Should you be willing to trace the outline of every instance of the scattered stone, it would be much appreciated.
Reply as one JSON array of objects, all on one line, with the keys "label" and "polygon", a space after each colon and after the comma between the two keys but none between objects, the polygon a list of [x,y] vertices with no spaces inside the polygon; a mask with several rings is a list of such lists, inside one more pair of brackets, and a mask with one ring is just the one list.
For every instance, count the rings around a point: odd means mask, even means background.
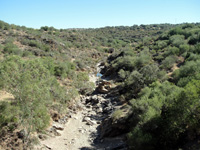
[{"label": "scattered stone", "polygon": [[103,81],[105,80],[101,81],[99,82],[101,83],[99,83],[97,88],[96,89],[99,93],[106,94],[108,93],[111,87],[111,83],[107,81]]},{"label": "scattered stone", "polygon": [[25,135],[27,134],[25,130],[23,129],[18,132],[17,133],[18,138],[23,139],[24,139]]},{"label": "scattered stone", "polygon": [[90,121],[90,118],[88,117],[84,117],[83,119],[83,123],[84,122]]},{"label": "scattered stone", "polygon": [[61,117],[57,111],[51,110],[50,113],[51,117],[53,120],[54,121],[58,122]]},{"label": "scattered stone", "polygon": [[72,139],[70,142],[70,144],[74,144],[75,143],[75,139]]},{"label": "scattered stone", "polygon": [[57,131],[55,129],[54,134],[56,136],[61,136],[61,134]]},{"label": "scattered stone", "polygon": [[63,125],[62,125],[58,123],[53,123],[52,127],[56,129],[57,130],[64,130],[64,129]]},{"label": "scattered stone", "polygon": [[51,150],[52,148],[46,145],[44,145],[47,149]]},{"label": "scattered stone", "polygon": [[96,122],[94,121],[89,120],[91,121],[87,121],[86,125],[87,123],[87,125],[91,125],[91,126],[96,124]]},{"label": "scattered stone", "polygon": [[101,107],[97,109],[96,112],[98,113],[102,113],[103,111],[103,109]]},{"label": "scattered stone", "polygon": [[76,116],[72,117],[77,120],[78,120],[78,117]]},{"label": "scattered stone", "polygon": [[81,133],[85,133],[85,130],[83,128],[79,128],[78,131]]},{"label": "scattered stone", "polygon": [[38,135],[39,139],[43,140],[47,139],[47,136],[43,134],[40,134]]}]

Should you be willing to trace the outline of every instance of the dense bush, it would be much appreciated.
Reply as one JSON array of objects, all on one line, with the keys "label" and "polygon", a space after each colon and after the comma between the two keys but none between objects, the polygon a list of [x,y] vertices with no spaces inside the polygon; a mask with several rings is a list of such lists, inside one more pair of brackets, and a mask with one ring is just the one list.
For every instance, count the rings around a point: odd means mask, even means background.
[{"label": "dense bush", "polygon": [[61,78],[67,77],[67,76],[71,71],[75,69],[75,65],[73,63],[67,62],[59,62],[55,65],[55,69],[54,72],[56,76],[63,77]]},{"label": "dense bush", "polygon": [[4,48],[3,51],[5,53],[10,54],[17,55],[21,56],[23,53],[17,46],[11,43],[7,43]]},{"label": "dense bush", "polygon": [[9,128],[9,130],[13,130],[19,122],[19,115],[21,112],[19,108],[19,106],[17,106],[14,104],[12,104],[8,102],[1,102],[0,105],[0,134],[2,130],[5,126]]},{"label": "dense bush", "polygon": [[161,67],[165,69],[169,69],[172,68],[177,59],[175,56],[172,55],[167,57],[162,61],[162,66]]},{"label": "dense bush", "polygon": [[170,43],[174,46],[178,47],[183,44],[184,44],[184,39],[186,38],[182,35],[175,35],[171,36],[169,40],[170,40]]},{"label": "dense bush", "polygon": [[[43,63],[48,60],[36,59],[24,61],[20,57],[14,56],[12,57],[7,57],[1,64],[0,70],[1,82],[1,86],[13,95],[15,99],[17,106],[21,110],[20,116],[17,116],[19,118],[19,123],[23,125],[27,132],[40,131],[47,127],[49,124],[50,119],[48,107],[52,106],[55,99],[59,105],[59,102],[61,107],[68,103],[66,102],[67,96],[65,90],[61,88],[54,76],[52,74],[52,65],[49,61],[49,64]],[[10,115],[16,116],[18,114],[14,113],[17,111],[12,111]],[[12,123],[14,119],[12,119],[8,120]],[[12,108],[15,109],[15,107]]]},{"label": "dense bush", "polygon": [[[157,131],[159,126],[161,126],[160,123],[162,120],[162,116],[163,108],[171,107],[176,100],[178,96],[181,92],[182,90],[175,86],[170,84],[169,82],[165,82],[162,84],[158,82],[156,82],[148,87],[144,88],[139,94],[140,98],[131,100],[131,102],[134,112],[134,117],[132,121],[135,126],[132,131],[128,134],[130,144],[133,150],[134,149],[155,149],[155,147],[160,146],[158,143],[159,138],[156,138],[159,136],[160,132]],[[161,142],[165,142],[167,141],[163,141]]]}]

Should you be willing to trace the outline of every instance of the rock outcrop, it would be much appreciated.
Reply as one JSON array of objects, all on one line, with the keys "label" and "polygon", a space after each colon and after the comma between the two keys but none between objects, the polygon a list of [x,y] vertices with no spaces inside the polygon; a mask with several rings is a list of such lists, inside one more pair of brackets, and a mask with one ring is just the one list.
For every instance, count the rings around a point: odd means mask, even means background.
[{"label": "rock outcrop", "polygon": [[103,80],[98,83],[98,87],[96,89],[99,93],[106,94],[110,91],[111,87],[111,83],[107,81]]},{"label": "rock outcrop", "polygon": [[129,126],[128,128],[127,124],[130,124],[129,121],[132,116],[132,109],[130,107],[126,106],[124,108],[120,108],[119,113],[117,112],[118,110],[115,111],[109,116],[103,120],[100,126],[100,134],[101,138],[108,137],[113,137],[125,134],[126,133],[129,131]]}]

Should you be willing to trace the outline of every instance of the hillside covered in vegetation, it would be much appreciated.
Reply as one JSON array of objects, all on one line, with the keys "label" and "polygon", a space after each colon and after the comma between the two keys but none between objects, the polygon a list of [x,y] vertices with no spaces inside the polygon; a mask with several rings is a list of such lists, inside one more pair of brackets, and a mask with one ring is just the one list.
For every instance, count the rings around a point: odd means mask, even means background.
[{"label": "hillside covered in vegetation", "polygon": [[[183,24],[172,28],[168,31],[164,32],[157,37],[153,36],[149,38],[149,41],[141,43],[132,49],[129,48],[121,50],[109,56],[106,62],[105,69],[101,71],[107,77],[113,77],[118,86],[116,87],[119,96],[119,100],[132,107],[131,114],[127,119],[126,123],[130,122],[125,126],[130,129],[127,131],[129,144],[131,148],[136,150],[153,149],[176,149],[180,148],[189,149],[198,149],[199,145],[195,147],[185,144],[192,141],[198,143],[199,135],[199,124],[200,126],[199,117],[199,100],[200,93],[199,89],[200,73],[199,65],[200,43],[200,28],[199,24]],[[119,110],[116,110],[116,114],[123,116],[123,112]],[[120,116],[114,116],[119,120],[120,120]]]},{"label": "hillside covered in vegetation", "polygon": [[[5,149],[14,149],[20,145],[22,150],[30,147],[36,140],[36,134],[45,132],[45,130],[55,118],[54,114],[59,114],[61,118],[71,110],[78,109],[78,103],[79,95],[89,95],[94,91],[95,85],[89,79],[89,74],[96,74],[96,64],[102,62],[103,69],[101,71],[103,78],[111,80],[115,85],[110,91],[108,95],[117,97],[116,100],[121,107],[114,109],[111,116],[111,127],[113,122],[121,124],[127,130],[116,129],[122,131],[118,134],[126,134],[129,148],[134,150],[157,149],[176,149],[181,148],[186,149],[189,147],[195,149],[193,146],[197,146],[200,134],[199,129],[200,87],[200,24],[184,24],[176,25],[166,24],[144,25],[127,27],[123,26],[117,27],[109,27],[93,29],[57,29],[45,26],[39,29],[35,29],[12,25],[0,21],[0,90],[1,94],[0,101],[0,145]],[[127,115],[123,115],[124,109],[128,111]]]}]

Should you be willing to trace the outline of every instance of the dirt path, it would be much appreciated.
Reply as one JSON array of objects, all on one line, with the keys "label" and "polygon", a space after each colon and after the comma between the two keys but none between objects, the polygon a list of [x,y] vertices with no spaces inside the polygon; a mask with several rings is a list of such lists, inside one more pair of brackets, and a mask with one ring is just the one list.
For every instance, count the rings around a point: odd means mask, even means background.
[{"label": "dirt path", "polygon": [[[62,131],[58,131],[61,135],[62,136],[51,137],[43,141],[39,141],[41,142],[41,145],[36,149],[43,149],[62,150],[69,150],[94,149],[93,143],[94,139],[97,135],[96,135],[98,131],[97,130],[98,125],[97,122],[93,121],[90,123],[87,122],[87,119],[89,120],[91,119],[85,117],[91,115],[95,115],[95,113],[90,107],[86,107],[80,99],[80,105],[81,103],[82,110],[77,112],[77,114],[73,114],[66,124],[64,126],[64,130]],[[90,82],[96,83],[97,79],[96,75],[92,74],[88,77],[90,78]],[[85,121],[84,118],[86,118],[86,119]]]},{"label": "dirt path", "polygon": [[[112,111],[113,109],[110,98],[106,98],[106,94],[92,94],[94,95],[86,96],[82,96],[81,95],[79,105],[80,103],[81,110],[71,115],[71,118],[68,119],[66,124],[64,126],[64,130],[60,131],[58,130],[56,131],[60,133],[60,136],[53,137],[49,137],[48,139],[41,141],[41,145],[36,149],[39,150],[49,150],[47,149],[54,150],[110,150],[123,143],[123,142],[122,138],[112,138],[102,139],[101,140],[99,131],[100,125],[103,119],[107,117]],[[91,75],[90,77],[90,81],[95,83],[95,85],[98,78],[94,75]],[[99,71],[98,69],[97,72]]]},{"label": "dirt path", "polygon": [[50,150],[50,148],[53,150],[80,150],[87,147],[91,149],[95,147],[92,147],[93,139],[91,138],[91,134],[97,132],[96,130],[97,124],[91,125],[93,126],[86,125],[86,122],[83,122],[83,112],[85,111],[79,111],[78,113],[73,116],[72,117],[65,125],[65,126],[64,130],[60,132],[61,134],[61,136],[53,137],[49,138],[46,140],[41,142],[41,143],[43,146],[44,147],[49,147]]}]

